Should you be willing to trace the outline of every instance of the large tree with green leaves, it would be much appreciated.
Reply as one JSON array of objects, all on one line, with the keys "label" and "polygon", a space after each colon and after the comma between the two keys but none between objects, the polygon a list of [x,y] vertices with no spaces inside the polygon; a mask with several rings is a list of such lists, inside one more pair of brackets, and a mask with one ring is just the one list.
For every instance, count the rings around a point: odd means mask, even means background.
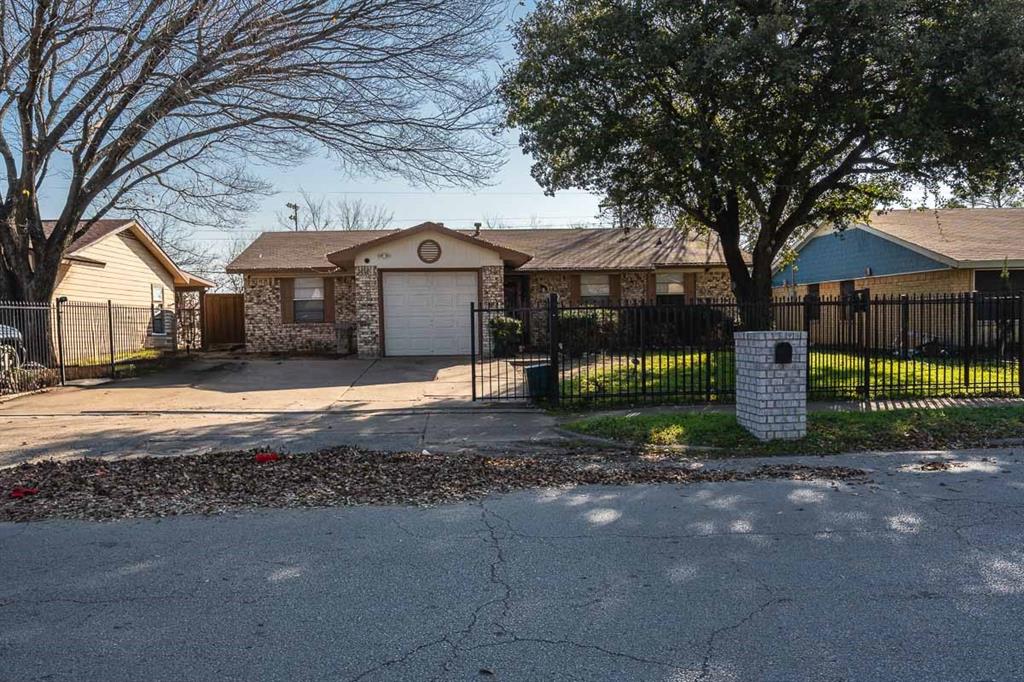
[{"label": "large tree with green leaves", "polygon": [[[533,176],[549,192],[576,186],[604,193],[607,204],[648,224],[670,222],[707,230],[719,236],[739,301],[749,304],[770,298],[773,261],[791,238],[811,226],[829,222],[841,228],[900,196],[911,182],[934,184],[978,173],[1020,158],[1024,129],[1024,6],[1020,0],[717,0],[710,2],[669,0],[541,0],[535,10],[515,26],[517,57],[500,84],[509,126],[520,128],[522,148],[536,159]],[[750,267],[741,258],[744,245],[752,255]]]}]

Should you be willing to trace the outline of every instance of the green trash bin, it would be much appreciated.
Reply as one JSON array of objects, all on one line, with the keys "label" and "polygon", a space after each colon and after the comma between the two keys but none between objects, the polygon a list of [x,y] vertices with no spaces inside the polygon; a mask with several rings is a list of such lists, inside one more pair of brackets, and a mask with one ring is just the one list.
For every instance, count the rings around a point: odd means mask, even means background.
[{"label": "green trash bin", "polygon": [[524,369],[526,375],[529,395],[530,399],[535,402],[547,400],[549,397],[549,390],[551,383],[551,365],[547,363],[527,366]]}]

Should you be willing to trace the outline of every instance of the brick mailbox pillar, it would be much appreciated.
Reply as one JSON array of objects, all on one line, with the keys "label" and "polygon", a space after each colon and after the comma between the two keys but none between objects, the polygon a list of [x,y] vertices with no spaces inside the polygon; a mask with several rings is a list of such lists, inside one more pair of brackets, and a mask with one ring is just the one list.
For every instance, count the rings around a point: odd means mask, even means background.
[{"label": "brick mailbox pillar", "polygon": [[760,440],[797,439],[806,436],[807,354],[807,333],[792,331],[760,331],[735,333],[736,361],[736,410],[738,422]]}]

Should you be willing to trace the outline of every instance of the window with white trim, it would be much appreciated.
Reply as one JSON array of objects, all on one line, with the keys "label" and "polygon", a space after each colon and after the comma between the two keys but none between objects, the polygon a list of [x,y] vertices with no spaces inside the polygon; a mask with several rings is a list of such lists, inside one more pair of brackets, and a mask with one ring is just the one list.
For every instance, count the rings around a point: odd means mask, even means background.
[{"label": "window with white trim", "polygon": [[320,278],[295,278],[294,283],[293,308],[295,322],[324,322],[324,280]]},{"label": "window with white trim", "polygon": [[662,304],[683,303],[686,299],[686,291],[684,274],[679,272],[660,272],[656,274],[656,302]]},{"label": "window with white trim", "polygon": [[580,300],[583,305],[592,305],[596,306],[607,305],[611,304],[611,288],[609,275],[605,274],[582,274],[580,280]]}]

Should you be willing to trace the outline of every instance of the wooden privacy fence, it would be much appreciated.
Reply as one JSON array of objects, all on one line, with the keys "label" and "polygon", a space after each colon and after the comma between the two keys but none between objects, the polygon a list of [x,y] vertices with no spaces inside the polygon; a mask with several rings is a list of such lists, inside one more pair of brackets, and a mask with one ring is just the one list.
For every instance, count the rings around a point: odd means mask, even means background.
[{"label": "wooden privacy fence", "polygon": [[230,344],[236,345],[245,343],[244,310],[244,294],[207,294],[204,298],[204,321],[203,338],[205,346]]},{"label": "wooden privacy fence", "polygon": [[735,398],[735,332],[743,331],[748,320],[766,321],[772,329],[805,331],[808,335],[808,397],[815,400],[1024,395],[1024,293],[873,297],[863,290],[850,297],[777,300],[756,308],[738,306],[734,301],[705,300],[667,304],[644,303],[587,307],[562,305],[554,295],[545,308],[471,308],[473,397],[478,400],[542,400],[561,405],[732,402]]}]

